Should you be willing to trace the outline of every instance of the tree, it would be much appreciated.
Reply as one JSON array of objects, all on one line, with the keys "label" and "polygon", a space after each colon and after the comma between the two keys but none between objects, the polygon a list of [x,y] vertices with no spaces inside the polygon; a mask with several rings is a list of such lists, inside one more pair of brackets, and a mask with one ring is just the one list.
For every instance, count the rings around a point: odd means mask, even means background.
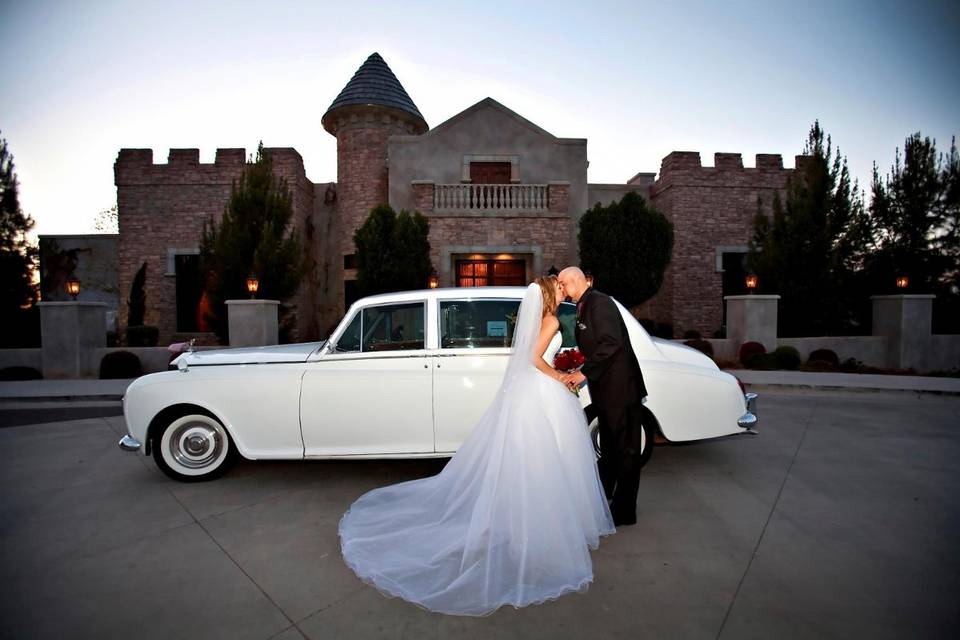
[{"label": "tree", "polygon": [[14,347],[39,345],[39,323],[35,309],[31,311],[38,297],[37,288],[32,281],[37,259],[37,248],[28,241],[27,234],[34,226],[34,220],[20,209],[18,193],[18,182],[12,155],[5,139],[0,138],[0,323],[5,327],[4,338],[0,339],[1,346]]},{"label": "tree", "polygon": [[429,225],[427,218],[417,211],[411,213],[403,209],[398,214],[386,203],[373,208],[367,218],[354,234],[354,241],[356,246],[357,276],[359,293],[363,295],[424,288],[433,270],[430,258]]},{"label": "tree", "polygon": [[114,234],[119,232],[118,217],[118,208],[116,204],[106,209],[99,211],[96,216],[94,222],[94,228],[97,232],[104,233]]},{"label": "tree", "polygon": [[749,267],[757,274],[762,289],[780,295],[779,333],[786,336],[846,333],[862,325],[862,309],[854,300],[857,271],[869,252],[869,219],[865,212],[857,183],[851,181],[845,157],[833,152],[831,139],[815,121],[810,130],[804,149],[805,158],[798,165],[788,184],[785,203],[777,193],[772,200],[769,217],[759,199],[748,260]]},{"label": "tree", "polygon": [[[201,284],[208,297],[212,311],[208,319],[215,333],[224,342],[228,340],[226,300],[248,297],[245,280],[253,274],[259,281],[259,296],[287,301],[297,290],[304,272],[303,250],[298,230],[290,227],[293,216],[292,196],[285,180],[274,176],[270,155],[260,142],[255,161],[248,162],[238,182],[233,183],[230,198],[219,223],[211,217],[204,225],[200,249],[200,273],[203,280]],[[290,308],[281,303],[281,318],[289,314]],[[281,328],[289,330],[289,324],[281,321]]]},{"label": "tree", "polygon": [[[937,308],[941,310],[952,309],[955,314],[960,296],[958,289],[958,270],[960,266],[960,232],[958,228],[958,211],[960,207],[960,163],[954,138],[947,156],[937,152],[935,141],[917,132],[906,139],[902,157],[898,147],[893,166],[884,179],[875,164],[871,188],[873,197],[870,210],[877,240],[877,249],[866,266],[871,286],[876,293],[893,293],[897,276],[907,276],[909,281],[908,291],[937,294]],[[943,318],[945,310],[934,317],[939,329],[944,330]],[[955,319],[948,330],[957,332],[960,328]]]},{"label": "tree", "polygon": [[580,219],[578,236],[581,267],[595,276],[603,291],[611,295],[628,308],[650,299],[662,285],[665,270],[671,258],[674,238],[673,225],[665,216],[647,204],[643,197],[634,192],[629,192],[620,201],[604,206],[598,204],[586,212]]}]

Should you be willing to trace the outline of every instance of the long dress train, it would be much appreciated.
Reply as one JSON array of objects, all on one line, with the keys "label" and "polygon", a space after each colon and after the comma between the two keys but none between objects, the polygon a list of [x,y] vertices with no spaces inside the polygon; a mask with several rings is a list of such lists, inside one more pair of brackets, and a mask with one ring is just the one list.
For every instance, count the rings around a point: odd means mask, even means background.
[{"label": "long dress train", "polygon": [[[370,491],[358,499],[341,519],[339,530],[344,561],[360,578],[390,596],[396,596],[438,613],[484,616],[502,605],[524,606],[586,589],[593,577],[589,550],[598,547],[600,537],[614,532],[612,518],[599,479],[594,455],[580,401],[560,383],[534,369],[530,356],[539,325],[542,301],[538,285],[530,285],[522,303],[514,339],[514,349],[501,389],[457,452],[439,474]],[[550,361],[561,344],[557,333],[543,357]]]}]

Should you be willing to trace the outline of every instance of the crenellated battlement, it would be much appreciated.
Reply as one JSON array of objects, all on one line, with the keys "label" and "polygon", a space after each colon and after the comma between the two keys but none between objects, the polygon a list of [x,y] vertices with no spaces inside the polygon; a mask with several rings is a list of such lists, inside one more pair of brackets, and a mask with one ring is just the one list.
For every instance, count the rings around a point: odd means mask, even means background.
[{"label": "crenellated battlement", "polygon": [[[754,167],[744,167],[742,154],[721,152],[714,153],[714,166],[704,166],[701,161],[700,153],[687,151],[674,151],[663,158],[661,165],[661,175],[671,171],[683,170],[684,171],[697,170],[714,171],[718,170],[731,171],[765,171],[774,170],[778,171],[787,170],[783,165],[783,160],[781,154],[756,154]],[[808,156],[799,155],[795,157],[797,167],[807,160]]]},{"label": "crenellated battlement", "polygon": [[[245,148],[217,148],[214,163],[200,163],[200,149],[192,148],[173,148],[169,150],[166,163],[155,163],[153,149],[133,149],[128,148],[120,150],[114,166],[116,186],[178,184],[229,184],[239,176],[248,159]],[[305,178],[302,156],[292,147],[264,148],[271,154],[276,172],[288,178]]]}]

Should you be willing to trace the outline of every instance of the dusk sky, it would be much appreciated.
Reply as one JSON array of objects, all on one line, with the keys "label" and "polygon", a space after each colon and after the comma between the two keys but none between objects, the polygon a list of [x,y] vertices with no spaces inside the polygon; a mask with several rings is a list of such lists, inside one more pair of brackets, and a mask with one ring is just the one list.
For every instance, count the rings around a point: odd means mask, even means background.
[{"label": "dusk sky", "polygon": [[819,119],[866,188],[874,160],[886,171],[906,136],[918,130],[934,138],[944,152],[960,127],[960,2],[912,2],[564,2],[232,2],[210,7],[200,2],[3,2],[0,32],[5,49],[0,64],[3,92],[0,128],[15,158],[22,208],[37,220],[37,234],[91,233],[97,212],[116,203],[112,166],[121,147],[153,148],[155,162],[165,162],[169,148],[200,148],[201,162],[212,162],[217,147],[290,146],[303,155],[308,178],[316,182],[336,180],[336,142],[320,125],[321,115],[371,52],[381,53],[432,128],[489,95],[556,136],[588,139],[589,182],[624,182],[639,171],[658,172],[662,157],[674,150],[699,151],[705,165],[712,165],[714,152],[741,152],[748,167],[756,153],[780,153],[790,168],[814,119]]}]

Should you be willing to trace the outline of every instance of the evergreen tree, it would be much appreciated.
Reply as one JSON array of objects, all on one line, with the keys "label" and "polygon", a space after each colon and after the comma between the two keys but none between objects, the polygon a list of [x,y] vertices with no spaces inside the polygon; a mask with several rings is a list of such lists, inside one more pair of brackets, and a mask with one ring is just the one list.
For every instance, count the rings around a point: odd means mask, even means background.
[{"label": "evergreen tree", "polygon": [[239,180],[232,186],[230,199],[218,224],[212,217],[204,224],[200,250],[200,272],[212,311],[208,319],[215,333],[224,342],[228,340],[228,329],[226,300],[247,298],[246,281],[251,274],[259,280],[258,297],[281,300],[281,328],[290,329],[283,319],[289,312],[289,307],[282,303],[296,293],[304,272],[303,250],[298,230],[291,227],[293,215],[292,196],[285,180],[274,177],[271,158],[260,142],[255,161],[249,162]]},{"label": "evergreen tree", "polygon": [[402,209],[398,215],[388,204],[382,204],[373,208],[367,218],[354,234],[356,250],[358,288],[361,295],[365,295],[422,288],[426,286],[433,268],[430,258],[429,223],[426,217],[415,210],[412,214]]},{"label": "evergreen tree", "polygon": [[935,141],[916,132],[905,140],[903,156],[897,148],[893,166],[885,178],[880,176],[878,168],[874,164],[872,188],[871,218],[876,230],[878,248],[866,265],[871,288],[877,293],[891,293],[895,291],[895,278],[906,275],[910,281],[908,292],[932,293],[938,296],[936,307],[941,311],[935,315],[935,322],[940,330],[955,332],[960,330],[960,321],[947,322],[944,317],[946,310],[958,316],[958,272],[960,260],[960,234],[958,230],[958,210],[960,206],[960,163],[954,138],[946,158],[937,152]]},{"label": "evergreen tree", "polygon": [[634,192],[629,192],[619,201],[602,207],[598,204],[586,212],[580,219],[578,236],[581,267],[592,274],[598,282],[598,288],[614,297],[628,308],[650,299],[659,289],[662,284],[665,270],[671,258],[674,238],[673,225],[665,216],[647,204],[643,197]]},{"label": "evergreen tree", "polygon": [[36,286],[32,282],[37,259],[37,248],[29,243],[27,234],[34,226],[33,218],[21,210],[18,195],[18,183],[13,160],[5,139],[0,138],[0,322],[5,328],[0,346],[11,347],[39,346],[39,321],[36,311],[33,307],[38,295]]},{"label": "evergreen tree", "polygon": [[789,336],[843,333],[862,328],[862,308],[855,301],[857,267],[867,256],[870,228],[857,183],[851,181],[845,157],[833,152],[831,139],[815,121],[809,132],[804,151],[805,158],[797,167],[787,187],[786,202],[774,195],[769,220],[760,201],[754,221],[754,231],[748,262],[759,278],[761,290],[780,294],[779,335]]}]

